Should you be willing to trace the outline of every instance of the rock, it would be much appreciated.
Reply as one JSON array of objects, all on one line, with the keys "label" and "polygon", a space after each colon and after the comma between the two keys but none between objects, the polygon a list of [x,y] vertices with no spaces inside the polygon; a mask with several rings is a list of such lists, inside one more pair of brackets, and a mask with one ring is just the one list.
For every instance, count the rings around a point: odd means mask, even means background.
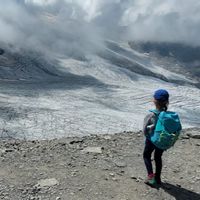
[{"label": "rock", "polygon": [[179,173],[180,171],[180,169],[174,169],[173,172],[175,173]]},{"label": "rock", "polygon": [[180,184],[176,184],[177,187],[181,188],[182,186]]},{"label": "rock", "polygon": [[114,181],[118,181],[120,180],[114,177],[111,179]]},{"label": "rock", "polygon": [[72,178],[73,177],[77,176],[77,171],[73,171],[71,174]]},{"label": "rock", "polygon": [[87,153],[93,153],[102,154],[102,147],[86,147],[86,148],[82,150],[82,152]]},{"label": "rock", "polygon": [[59,182],[54,178],[50,178],[52,179],[43,179],[37,182],[39,183],[36,185],[37,188],[38,186],[42,188],[47,187],[51,187],[59,184]]},{"label": "rock", "polygon": [[196,182],[197,181],[200,181],[200,177],[195,177]]},{"label": "rock", "polygon": [[191,137],[189,138],[200,139],[200,135],[199,131],[195,130],[190,131],[188,134],[187,132],[187,136]]},{"label": "rock", "polygon": [[188,139],[191,138],[187,135],[184,135],[180,138],[183,139]]},{"label": "rock", "polygon": [[71,145],[79,143],[83,143],[83,139],[81,138],[76,138],[72,140],[68,143],[71,144],[73,144]]},{"label": "rock", "polygon": [[139,133],[138,135],[137,133],[137,137],[140,137],[143,136]]},{"label": "rock", "polygon": [[61,197],[56,197],[56,200],[61,200]]},{"label": "rock", "polygon": [[140,179],[137,179],[134,181],[139,182],[140,182]]},{"label": "rock", "polygon": [[133,175],[131,175],[130,178],[132,179],[137,180],[137,177]]},{"label": "rock", "polygon": [[13,149],[7,149],[9,148],[3,150],[1,151],[7,153],[12,152],[15,150]]},{"label": "rock", "polygon": [[121,167],[122,168],[127,166],[127,163],[123,161],[116,161],[114,162],[117,167]]},{"label": "rock", "polygon": [[2,155],[7,151],[5,149],[0,149],[0,154]]},{"label": "rock", "polygon": [[103,139],[107,140],[111,140],[113,138],[110,136],[106,135],[102,137],[104,138]]},{"label": "rock", "polygon": [[116,175],[113,173],[108,174],[113,177]]}]

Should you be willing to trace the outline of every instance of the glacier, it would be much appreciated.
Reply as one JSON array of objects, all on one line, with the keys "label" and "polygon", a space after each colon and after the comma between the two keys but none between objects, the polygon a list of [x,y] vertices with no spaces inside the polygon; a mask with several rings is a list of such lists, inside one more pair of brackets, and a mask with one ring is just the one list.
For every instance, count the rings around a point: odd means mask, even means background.
[{"label": "glacier", "polygon": [[182,71],[182,66],[170,60],[162,59],[152,54],[139,52],[131,47],[127,42],[107,40],[104,49],[95,54],[89,53],[83,56],[72,55],[68,56],[57,54],[52,59],[47,59],[37,52],[20,51],[16,53],[5,48],[0,55],[0,107],[1,111],[0,120],[0,133],[1,137],[5,138],[9,137],[23,139],[48,139],[72,136],[83,136],[93,134],[110,134],[127,131],[137,131],[142,129],[143,119],[148,112],[153,106],[152,99],[152,95],[155,90],[159,88],[164,88],[170,91],[170,103],[169,110],[175,111],[179,113],[184,128],[195,127],[199,127],[200,105],[200,91],[198,86],[199,82],[198,76],[194,77]]}]

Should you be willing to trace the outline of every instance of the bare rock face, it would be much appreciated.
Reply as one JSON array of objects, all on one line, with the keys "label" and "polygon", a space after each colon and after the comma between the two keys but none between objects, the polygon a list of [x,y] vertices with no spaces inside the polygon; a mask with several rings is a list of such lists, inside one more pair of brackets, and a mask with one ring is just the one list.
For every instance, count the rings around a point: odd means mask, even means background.
[{"label": "bare rock face", "polygon": [[3,50],[5,49],[0,48],[0,78],[3,80],[13,80],[17,81],[27,80],[32,81],[53,80],[58,79],[62,77],[62,75],[58,73],[60,72],[55,67],[55,61],[50,60],[46,61],[48,60],[43,56],[42,57],[39,53],[33,52],[27,52],[24,50],[20,52],[13,52],[9,49]]}]

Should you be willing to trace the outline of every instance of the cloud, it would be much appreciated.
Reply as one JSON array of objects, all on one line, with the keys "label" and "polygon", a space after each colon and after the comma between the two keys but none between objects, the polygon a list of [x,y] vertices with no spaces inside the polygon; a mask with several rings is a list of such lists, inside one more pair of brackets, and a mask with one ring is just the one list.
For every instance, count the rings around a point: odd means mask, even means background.
[{"label": "cloud", "polygon": [[166,1],[158,0],[154,0],[150,1],[146,0],[142,0],[138,1],[134,1],[133,5],[129,7],[129,9],[125,11],[123,18],[123,22],[129,27],[128,36],[130,39],[139,40],[158,41],[177,42],[181,42],[193,45],[200,45],[200,40],[199,36],[200,30],[200,12],[199,14],[200,6],[200,2],[196,0],[186,1],[188,0],[182,0],[181,2],[177,0],[170,0]]},{"label": "cloud", "polygon": [[200,40],[199,36],[200,30],[200,2],[196,0],[182,0],[181,3],[177,0],[169,0],[167,1],[159,0],[93,0],[10,0],[10,1],[0,0],[0,34],[0,42],[10,44],[18,48],[26,48],[50,53],[61,53],[69,55],[76,54],[83,54],[95,51],[103,45],[103,40],[109,39],[160,41],[181,42],[193,45],[200,45]]},{"label": "cloud", "polygon": [[85,20],[87,14],[79,5],[65,1],[36,1],[24,0],[6,1],[0,0],[0,3],[5,5],[0,7],[0,42],[9,44],[19,49],[23,48],[24,49],[34,50],[42,52],[46,52],[46,54],[55,53],[69,55],[75,54],[79,55],[94,51],[100,47],[102,42],[99,42],[101,39],[94,25]]}]

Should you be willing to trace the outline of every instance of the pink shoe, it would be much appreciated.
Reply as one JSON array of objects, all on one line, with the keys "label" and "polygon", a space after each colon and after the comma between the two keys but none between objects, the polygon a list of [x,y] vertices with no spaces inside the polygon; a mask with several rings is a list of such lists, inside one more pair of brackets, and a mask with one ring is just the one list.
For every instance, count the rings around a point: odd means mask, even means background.
[{"label": "pink shoe", "polygon": [[148,174],[147,180],[145,182],[146,184],[151,185],[151,186],[156,185],[155,174],[150,174],[149,176]]}]

